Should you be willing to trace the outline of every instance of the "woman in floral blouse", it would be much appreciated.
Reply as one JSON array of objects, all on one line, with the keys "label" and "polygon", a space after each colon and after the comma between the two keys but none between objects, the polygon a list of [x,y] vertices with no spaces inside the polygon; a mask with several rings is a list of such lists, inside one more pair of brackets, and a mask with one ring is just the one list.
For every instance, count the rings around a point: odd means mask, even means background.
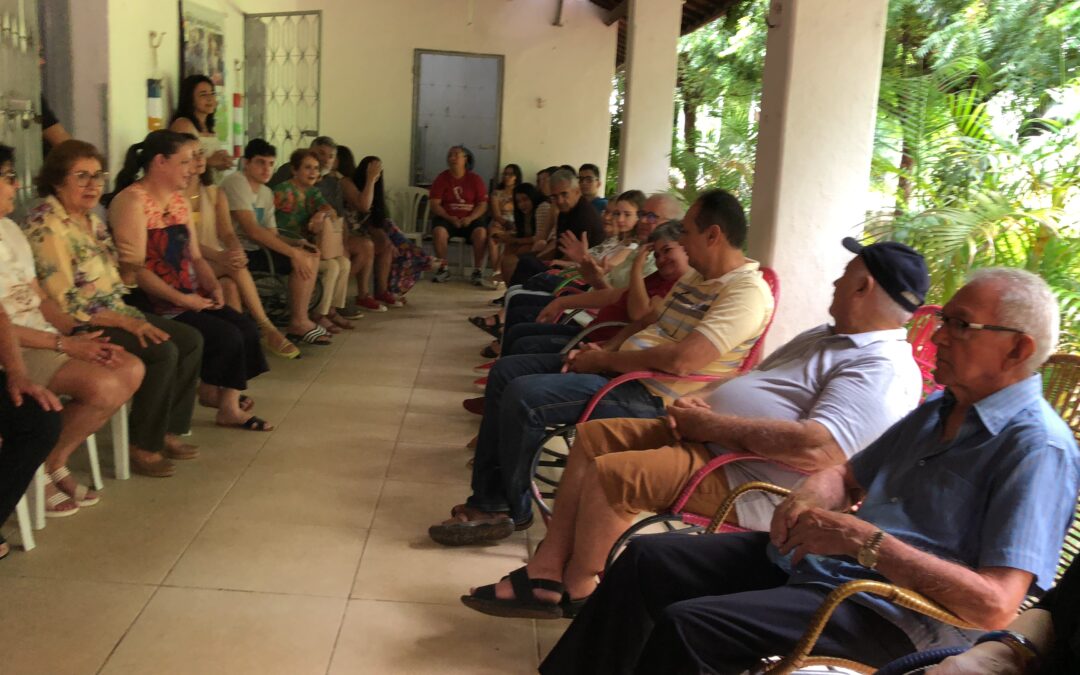
[{"label": "woman in floral blouse", "polygon": [[103,329],[111,343],[120,345],[143,361],[147,374],[133,398],[129,421],[132,470],[143,475],[168,476],[175,471],[170,459],[193,459],[198,453],[194,446],[183,443],[179,435],[189,431],[204,340],[197,330],[181,323],[141,312],[122,300],[128,290],[121,281],[113,241],[105,225],[92,210],[98,204],[105,179],[102,156],[92,144],[70,139],[55,147],[46,158],[37,180],[37,191],[45,201],[32,210],[24,230],[33,250],[38,279],[44,291],[69,315]]},{"label": "woman in floral blouse", "polygon": [[274,187],[274,212],[279,233],[287,237],[306,240],[318,246],[321,254],[319,274],[323,290],[322,298],[311,317],[316,323],[332,333],[354,328],[354,324],[340,313],[346,304],[350,264],[349,258],[344,255],[344,237],[342,221],[315,185],[321,175],[318,156],[311,150],[302,149],[293,152],[289,160],[293,171],[292,178]]}]

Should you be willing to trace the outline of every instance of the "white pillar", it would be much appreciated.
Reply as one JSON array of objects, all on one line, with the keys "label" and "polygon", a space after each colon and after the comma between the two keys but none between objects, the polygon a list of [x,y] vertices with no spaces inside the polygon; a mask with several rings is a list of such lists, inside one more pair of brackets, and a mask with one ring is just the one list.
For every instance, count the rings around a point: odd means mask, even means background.
[{"label": "white pillar", "polygon": [[626,73],[625,105],[621,129],[619,179],[620,190],[639,189],[647,193],[669,189],[668,170],[670,162],[677,68],[677,53],[682,13],[682,0],[627,0],[629,4],[627,24]]},{"label": "white pillar", "polygon": [[771,4],[753,195],[749,255],[778,272],[782,293],[778,311],[765,349],[776,348],[801,331],[827,321],[833,282],[851,256],[839,243],[844,236],[857,236],[864,214],[869,178],[888,0],[774,0]]}]

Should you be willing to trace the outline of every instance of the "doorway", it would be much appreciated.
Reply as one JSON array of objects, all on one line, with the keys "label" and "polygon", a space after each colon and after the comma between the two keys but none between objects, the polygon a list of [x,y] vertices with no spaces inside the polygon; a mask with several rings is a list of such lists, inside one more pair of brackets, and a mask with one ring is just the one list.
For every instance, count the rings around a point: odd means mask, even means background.
[{"label": "doorway", "polygon": [[473,153],[475,161],[473,169],[486,183],[495,176],[499,168],[503,64],[503,56],[420,50],[416,50],[414,62],[414,102],[411,165],[412,185],[428,186],[446,166],[446,150],[453,145],[464,145]]}]

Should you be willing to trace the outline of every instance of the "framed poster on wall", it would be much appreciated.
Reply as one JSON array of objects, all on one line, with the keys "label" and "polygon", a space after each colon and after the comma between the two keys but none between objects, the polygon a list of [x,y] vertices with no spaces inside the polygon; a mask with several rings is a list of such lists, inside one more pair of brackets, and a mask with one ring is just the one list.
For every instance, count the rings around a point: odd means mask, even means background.
[{"label": "framed poster on wall", "polygon": [[196,74],[206,75],[214,83],[218,101],[218,105],[215,115],[216,122],[215,129],[219,138],[228,142],[230,127],[229,118],[230,108],[225,86],[226,82],[225,49],[225,14],[186,0],[180,1],[181,54],[181,79]]}]

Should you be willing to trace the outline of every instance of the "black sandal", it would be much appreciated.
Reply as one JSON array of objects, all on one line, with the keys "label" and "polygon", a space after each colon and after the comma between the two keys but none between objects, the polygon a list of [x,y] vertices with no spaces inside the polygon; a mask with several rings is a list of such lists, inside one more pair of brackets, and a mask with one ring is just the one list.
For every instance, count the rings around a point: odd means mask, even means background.
[{"label": "black sandal", "polygon": [[251,416],[242,423],[230,424],[218,424],[218,426],[243,429],[245,430],[262,432],[271,431],[275,428],[265,420],[256,416]]},{"label": "black sandal", "polygon": [[564,617],[564,607],[561,600],[555,603],[537,600],[533,594],[533,590],[544,590],[560,593],[565,597],[565,586],[560,582],[547,579],[533,579],[528,576],[526,567],[521,567],[508,575],[515,597],[511,599],[500,599],[495,596],[495,583],[477,588],[474,594],[461,596],[461,600],[467,607],[488,615],[511,618],[550,619],[559,619]]}]

